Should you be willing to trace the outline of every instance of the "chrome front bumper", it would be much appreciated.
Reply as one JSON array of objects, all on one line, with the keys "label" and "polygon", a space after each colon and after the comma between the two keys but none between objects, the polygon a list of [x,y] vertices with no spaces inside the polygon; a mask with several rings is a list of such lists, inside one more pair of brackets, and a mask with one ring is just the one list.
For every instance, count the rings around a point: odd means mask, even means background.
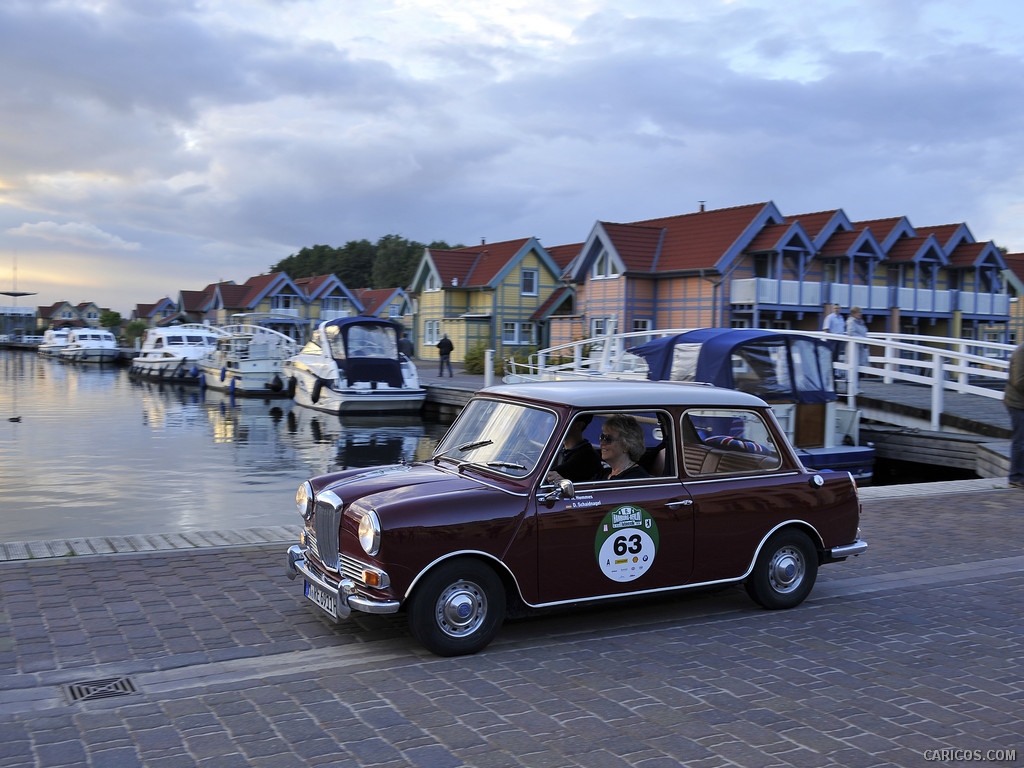
[{"label": "chrome front bumper", "polygon": [[833,561],[844,559],[851,556],[856,556],[862,554],[867,548],[867,542],[860,538],[851,544],[833,548],[828,551],[829,559]]},{"label": "chrome front bumper", "polygon": [[[355,581],[349,578],[343,578],[337,585],[325,579],[310,567],[306,559],[306,552],[299,545],[292,545],[287,552],[287,575],[291,579],[301,576],[322,591],[336,597],[336,616],[323,611],[335,621],[347,618],[353,609],[364,613],[385,614],[396,613],[400,607],[400,602],[389,600],[375,600],[356,593],[357,585]],[[314,605],[320,606],[314,601]]]}]

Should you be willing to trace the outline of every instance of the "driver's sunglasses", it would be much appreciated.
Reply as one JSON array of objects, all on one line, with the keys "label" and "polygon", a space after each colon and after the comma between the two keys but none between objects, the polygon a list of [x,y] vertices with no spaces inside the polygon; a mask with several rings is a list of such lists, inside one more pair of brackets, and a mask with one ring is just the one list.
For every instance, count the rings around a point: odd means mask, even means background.
[{"label": "driver's sunglasses", "polygon": [[609,443],[614,442],[617,438],[614,436],[603,432],[599,434],[598,438],[601,443]]}]

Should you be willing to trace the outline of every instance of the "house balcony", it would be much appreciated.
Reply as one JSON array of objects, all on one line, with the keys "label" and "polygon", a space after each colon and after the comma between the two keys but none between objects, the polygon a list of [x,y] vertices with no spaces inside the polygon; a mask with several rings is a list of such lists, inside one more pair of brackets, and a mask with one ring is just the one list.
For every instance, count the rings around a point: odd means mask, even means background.
[{"label": "house balcony", "polygon": [[903,313],[930,313],[940,315],[951,315],[955,310],[969,315],[1004,319],[1008,315],[1009,297],[1006,293],[977,293],[969,291],[940,290],[872,285],[823,284],[762,278],[734,279],[730,285],[730,301],[732,305],[745,305],[806,311],[810,310],[819,311],[825,302],[837,303],[845,309],[858,305],[868,313],[888,312],[895,309]]}]

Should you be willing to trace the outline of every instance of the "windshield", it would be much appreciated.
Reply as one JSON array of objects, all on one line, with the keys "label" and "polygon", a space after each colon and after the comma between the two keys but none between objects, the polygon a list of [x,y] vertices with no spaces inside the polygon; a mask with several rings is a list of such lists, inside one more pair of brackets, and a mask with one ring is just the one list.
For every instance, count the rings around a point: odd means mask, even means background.
[{"label": "windshield", "polygon": [[482,399],[471,401],[462,412],[438,447],[435,457],[445,456],[456,461],[487,466],[504,473],[519,477],[529,474],[535,467],[555,428],[556,415],[548,411],[513,403]]},{"label": "windshield", "polygon": [[393,359],[397,358],[397,333],[395,327],[375,324],[354,324],[347,327],[347,349],[343,342],[341,329],[337,326],[327,326],[326,331],[332,355],[336,359],[359,357],[384,357]]}]

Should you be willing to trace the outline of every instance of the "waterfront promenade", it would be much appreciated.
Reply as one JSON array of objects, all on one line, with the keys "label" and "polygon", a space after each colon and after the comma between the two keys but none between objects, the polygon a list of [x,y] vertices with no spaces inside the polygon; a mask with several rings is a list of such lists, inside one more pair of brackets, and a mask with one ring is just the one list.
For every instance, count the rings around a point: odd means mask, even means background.
[{"label": "waterfront promenade", "polygon": [[[823,568],[809,600],[790,612],[761,611],[737,588],[550,613],[507,622],[495,642],[479,655],[445,660],[426,653],[409,635],[402,616],[357,616],[338,626],[327,623],[303,599],[301,584],[284,576],[285,551],[299,527],[2,544],[0,568],[0,768],[93,766],[338,768],[606,768],[888,766],[1019,764],[1024,760],[1024,675],[1021,670],[1024,611],[1024,492],[989,479],[863,489],[862,530],[870,549],[861,557]],[[457,373],[445,384],[477,389],[481,382]]]},{"label": "waterfront promenade", "polygon": [[0,766],[208,766],[442,768],[745,766],[911,766],[968,764],[954,754],[1024,759],[1024,676],[1021,671],[1024,606],[1024,491],[931,484],[930,492],[865,498],[862,525],[870,549],[861,557],[823,568],[810,599],[793,611],[769,612],[756,608],[740,588],[555,613],[507,622],[496,641],[478,656],[442,660],[426,653],[410,638],[401,616],[361,616],[335,627],[318,617],[284,573],[284,543],[0,562]]}]

